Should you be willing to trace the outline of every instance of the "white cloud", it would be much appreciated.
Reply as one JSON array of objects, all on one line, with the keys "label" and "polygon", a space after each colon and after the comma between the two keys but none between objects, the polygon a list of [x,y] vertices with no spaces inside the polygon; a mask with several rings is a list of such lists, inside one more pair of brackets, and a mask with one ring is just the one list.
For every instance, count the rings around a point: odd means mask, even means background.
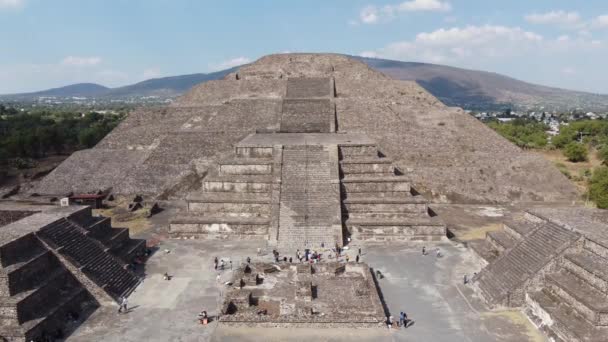
[{"label": "white cloud", "polygon": [[383,58],[406,61],[441,64],[479,70],[485,70],[501,73],[535,83],[557,86],[566,88],[608,93],[605,81],[607,74],[596,67],[602,64],[608,54],[608,45],[601,40],[579,35],[578,32],[568,35],[545,37],[538,33],[518,27],[487,25],[482,26],[464,26],[438,29],[433,31],[421,32],[411,38],[393,42],[374,49],[367,49],[359,54],[365,57]]},{"label": "white cloud", "polygon": [[25,0],[0,0],[0,9],[18,8],[22,7],[25,3]]},{"label": "white cloud", "polygon": [[242,57],[238,57],[227,60],[215,65],[210,66],[210,67],[213,71],[217,71],[230,68],[241,65],[246,64],[251,62],[250,58],[240,56]]},{"label": "white cloud", "polygon": [[362,23],[369,24],[376,23],[378,20],[379,16],[377,7],[373,6],[368,6],[364,8],[363,8],[360,13],[360,19]]},{"label": "white cloud", "polygon": [[543,37],[533,32],[525,31],[518,27],[510,27],[486,25],[484,26],[469,26],[462,28],[455,27],[448,29],[442,28],[429,33],[419,33],[416,37],[416,42],[426,45],[442,46],[443,45],[457,46],[464,45],[482,45],[495,42],[499,38],[502,42],[509,41],[541,41]]},{"label": "white cloud", "polygon": [[452,8],[451,4],[445,1],[435,0],[412,0],[410,1],[405,1],[395,5],[386,5],[382,7],[371,6],[367,6],[362,9],[359,14],[359,19],[361,23],[368,24],[372,24],[376,23],[382,19],[387,20],[392,18],[400,13],[407,12],[432,11],[439,12],[446,12],[451,10]]},{"label": "white cloud", "polygon": [[156,78],[160,77],[162,73],[161,72],[160,68],[154,67],[153,68],[149,68],[144,70],[142,75],[144,79]]},{"label": "white cloud", "polygon": [[571,29],[584,29],[587,25],[578,12],[572,11],[568,12],[561,10],[556,11],[552,11],[544,13],[535,13],[527,15],[524,17],[527,22],[534,24],[550,25],[557,26],[562,28]]},{"label": "white cloud", "polygon": [[407,1],[403,2],[395,7],[400,11],[447,11],[451,10],[451,6],[448,2],[444,2],[436,0],[413,0],[411,1]]},{"label": "white cloud", "polygon": [[544,13],[537,13],[524,16],[527,21],[534,24],[546,24],[565,25],[569,25],[579,23],[581,19],[580,15],[576,12],[567,12],[561,10],[557,11],[552,11]]},{"label": "white cloud", "polygon": [[72,56],[68,56],[63,59],[61,64],[67,66],[75,66],[79,67],[90,66],[95,66],[101,63],[102,62],[102,58],[96,56],[90,57]]},{"label": "white cloud", "polygon": [[483,26],[475,26],[443,28],[430,32],[424,32],[417,34],[414,40],[395,42],[376,50],[363,51],[361,55],[367,57],[376,57],[439,63],[448,63],[457,61],[470,60],[472,56],[477,58],[490,57],[503,57],[519,53],[529,47],[535,47],[543,42],[543,37],[533,32],[526,31],[518,27],[511,27],[487,25]]},{"label": "white cloud", "polygon": [[608,27],[608,15],[600,15],[593,20],[593,26],[596,27],[601,28]]}]

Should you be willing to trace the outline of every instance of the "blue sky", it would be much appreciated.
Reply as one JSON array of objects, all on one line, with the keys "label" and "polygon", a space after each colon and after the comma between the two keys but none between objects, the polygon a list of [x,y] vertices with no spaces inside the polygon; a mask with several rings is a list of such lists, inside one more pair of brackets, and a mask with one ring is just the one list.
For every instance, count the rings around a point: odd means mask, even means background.
[{"label": "blue sky", "polygon": [[373,0],[307,1],[261,0],[252,1],[152,0],[0,0],[0,94],[39,90],[79,82],[94,82],[109,86],[125,85],[153,77],[212,71],[254,60],[266,54],[281,52],[334,52],[410,61],[428,62],[496,72],[531,82],[558,87],[608,94],[608,0],[567,1],[561,0],[508,1],[454,0]]}]

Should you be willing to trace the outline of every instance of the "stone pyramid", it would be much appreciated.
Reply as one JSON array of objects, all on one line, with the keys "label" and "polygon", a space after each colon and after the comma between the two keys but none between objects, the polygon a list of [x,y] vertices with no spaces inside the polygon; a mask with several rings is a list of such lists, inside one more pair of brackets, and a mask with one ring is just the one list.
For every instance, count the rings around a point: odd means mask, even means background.
[{"label": "stone pyramid", "polygon": [[[335,133],[362,134],[374,141],[381,153],[391,159],[398,172],[407,175],[417,190],[436,202],[501,203],[528,201],[570,202],[578,198],[577,189],[549,162],[521,150],[460,109],[447,107],[414,82],[396,81],[348,57],[334,54],[279,54],[266,56],[219,81],[211,81],[197,86],[169,106],[161,108],[143,108],[136,110],[94,148],[75,153],[45,178],[34,191],[40,194],[60,194],[72,191],[80,192],[111,188],[115,194],[145,194],[161,199],[182,199],[201,187],[203,179],[217,167],[218,161],[230,157],[236,144],[255,132],[291,132],[289,125],[307,132],[335,131]],[[324,95],[315,84],[320,79],[330,79],[331,98]],[[293,89],[288,88],[289,79],[308,78]],[[320,124],[319,118],[329,113],[335,118],[332,122]],[[309,99],[304,104],[298,97]]]}]

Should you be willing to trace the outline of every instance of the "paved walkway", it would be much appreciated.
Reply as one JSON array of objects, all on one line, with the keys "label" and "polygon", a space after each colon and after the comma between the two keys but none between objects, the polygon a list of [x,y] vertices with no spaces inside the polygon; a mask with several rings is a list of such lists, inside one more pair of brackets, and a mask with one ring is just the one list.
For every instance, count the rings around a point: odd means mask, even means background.
[{"label": "paved walkway", "polygon": [[[462,285],[462,275],[477,269],[476,261],[468,251],[450,244],[440,246],[445,257],[437,259],[433,253],[422,257],[419,246],[409,247],[363,246],[363,260],[384,274],[385,278],[380,280],[380,286],[392,315],[397,318],[402,309],[416,322],[407,329],[389,331],[383,328],[373,329],[278,329],[217,326],[213,323],[204,327],[196,323],[196,314],[205,308],[212,315],[216,313],[219,294],[212,260],[215,256],[232,259],[234,266],[248,256],[254,256],[257,247],[262,246],[263,242],[232,242],[224,241],[172,240],[163,242],[158,252],[151,257],[146,270],[148,275],[145,281],[129,299],[133,308],[128,314],[118,315],[115,308],[98,309],[67,341],[181,341],[438,341],[475,341],[545,341],[519,312],[488,312],[472,294],[469,288]],[[174,277],[169,281],[162,280],[165,271]],[[223,273],[224,278],[229,278],[228,270]],[[356,246],[351,252],[353,261]]]}]

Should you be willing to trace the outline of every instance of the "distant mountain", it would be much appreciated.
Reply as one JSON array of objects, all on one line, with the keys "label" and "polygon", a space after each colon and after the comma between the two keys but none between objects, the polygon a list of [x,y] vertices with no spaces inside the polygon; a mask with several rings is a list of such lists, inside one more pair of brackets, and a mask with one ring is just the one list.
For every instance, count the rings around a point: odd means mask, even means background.
[{"label": "distant mountain", "polygon": [[116,99],[135,97],[157,96],[166,98],[179,96],[187,91],[195,85],[211,80],[221,79],[228,74],[238,69],[238,67],[228,69],[206,74],[202,73],[167,77],[151,79],[130,85],[114,88],[110,88],[91,83],[82,83],[30,93],[0,95],[0,100],[19,100],[23,101],[36,100],[41,97],[58,97],[62,98],[77,97]]},{"label": "distant mountain", "polygon": [[589,110],[608,110],[608,95],[595,94],[536,85],[495,73],[463,69],[447,66],[422,63],[405,62],[381,59],[357,57],[352,57],[367,63],[371,67],[395,79],[415,81],[447,105],[462,107],[466,109],[491,109],[512,107],[519,108],[537,108],[542,106],[552,109],[570,109],[583,108]]},{"label": "distant mountain", "polygon": [[228,74],[238,69],[237,67],[207,74],[201,73],[187,75],[157,78],[144,81],[131,85],[111,89],[105,96],[117,98],[139,96],[149,96],[172,97],[178,96],[184,93],[194,86],[201,83],[211,80],[216,80],[224,78]]},{"label": "distant mountain", "polygon": [[40,97],[50,96],[59,97],[96,97],[106,93],[111,89],[95,83],[79,83],[62,87],[49,89],[43,91],[27,93],[3,95],[0,95],[0,99],[8,99],[21,100],[36,99]]},{"label": "distant mountain", "polygon": [[[432,64],[407,62],[351,56],[396,79],[415,81],[447,105],[462,107],[466,109],[493,110],[508,108],[532,108],[563,109],[608,110],[608,95],[595,94],[536,85],[491,72],[477,71]],[[238,67],[206,74],[202,73],[151,79],[131,85],[115,88],[107,88],[96,84],[84,83],[32,93],[5,95],[0,95],[0,100],[34,101],[43,96],[70,97],[84,97],[106,99],[137,98],[152,96],[167,98],[179,96],[197,84],[211,80],[221,79],[229,73],[234,72]]]}]

